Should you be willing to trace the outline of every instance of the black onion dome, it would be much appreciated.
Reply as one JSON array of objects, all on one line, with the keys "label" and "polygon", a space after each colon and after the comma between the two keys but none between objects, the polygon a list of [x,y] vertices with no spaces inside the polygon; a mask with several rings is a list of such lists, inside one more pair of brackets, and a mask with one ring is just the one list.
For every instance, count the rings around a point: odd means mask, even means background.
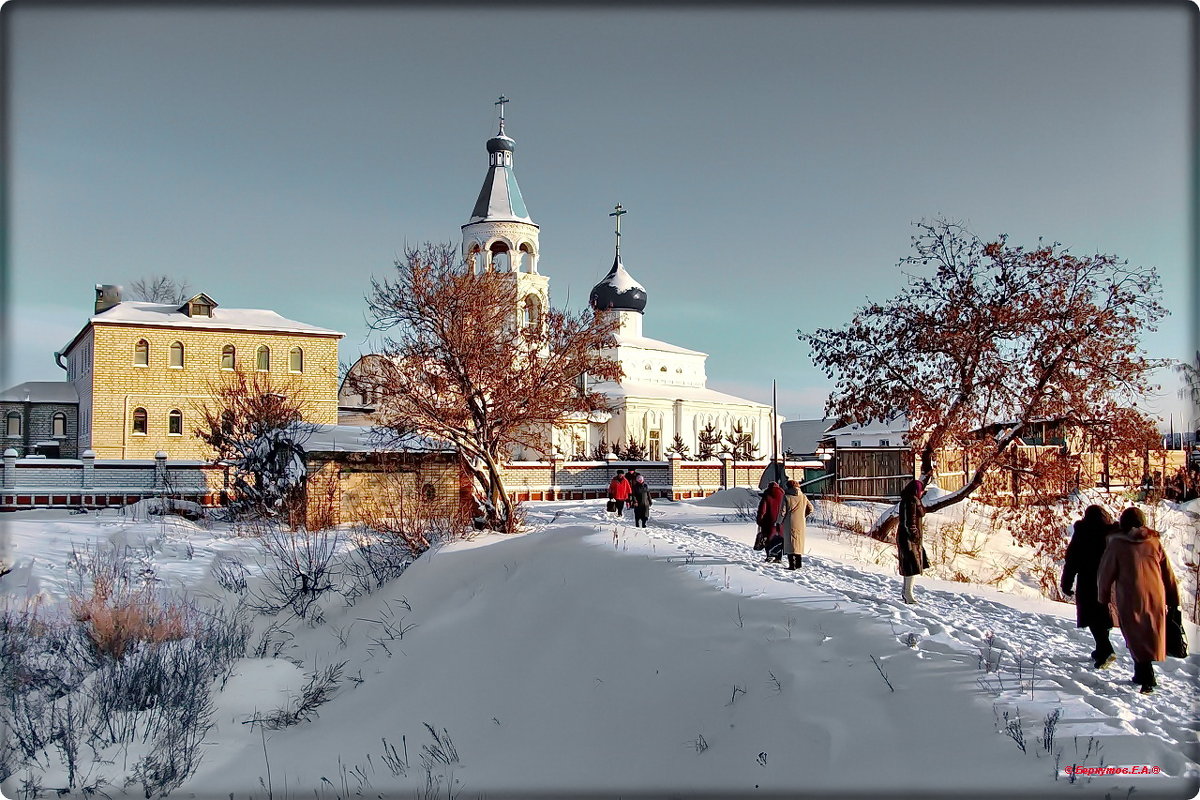
[{"label": "black onion dome", "polygon": [[614,261],[613,267],[603,280],[594,286],[589,297],[589,305],[596,310],[624,310],[644,313],[647,297],[645,289],[625,270],[618,256]]},{"label": "black onion dome", "polygon": [[502,151],[506,151],[513,152],[515,145],[515,140],[503,134],[500,134],[488,140],[486,144],[488,153],[494,153]]}]

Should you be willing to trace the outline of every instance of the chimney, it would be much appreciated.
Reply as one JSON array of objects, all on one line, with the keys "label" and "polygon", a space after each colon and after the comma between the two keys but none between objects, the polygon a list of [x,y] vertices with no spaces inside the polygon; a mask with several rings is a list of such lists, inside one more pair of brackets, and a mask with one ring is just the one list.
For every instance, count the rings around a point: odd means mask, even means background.
[{"label": "chimney", "polygon": [[105,285],[97,284],[95,287],[96,292],[95,309],[95,313],[98,314],[109,309],[122,302],[122,287],[117,285]]}]

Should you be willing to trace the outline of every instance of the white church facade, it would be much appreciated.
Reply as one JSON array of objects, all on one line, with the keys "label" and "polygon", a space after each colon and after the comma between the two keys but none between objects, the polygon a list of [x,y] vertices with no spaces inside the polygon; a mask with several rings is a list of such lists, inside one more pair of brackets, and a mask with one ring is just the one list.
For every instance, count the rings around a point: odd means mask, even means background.
[{"label": "white church facade", "polygon": [[[624,373],[621,381],[589,382],[589,388],[606,396],[609,412],[582,419],[552,433],[551,449],[564,457],[588,457],[603,443],[627,443],[630,438],[645,446],[648,460],[665,460],[677,434],[691,454],[696,454],[700,432],[710,425],[723,434],[738,428],[750,434],[762,454],[770,455],[773,429],[771,406],[708,389],[705,365],[707,354],[644,336],[643,323],[647,298],[645,288],[630,275],[621,262],[619,226],[622,209],[617,206],[617,249],[611,270],[591,291],[588,304],[598,313],[616,316],[619,327],[608,355],[618,361]],[[468,221],[461,226],[463,260],[472,270],[510,272],[517,284],[519,325],[539,324],[550,304],[549,277],[540,271],[539,227],[530,217],[513,171],[514,140],[506,134],[501,112],[499,133],[485,143],[489,159],[488,171]],[[339,394],[339,403],[346,417],[368,423],[375,398],[357,396],[346,377]],[[513,453],[515,459],[537,459],[549,454],[520,449]],[[351,367],[351,373],[369,369],[372,356],[367,354]]]}]

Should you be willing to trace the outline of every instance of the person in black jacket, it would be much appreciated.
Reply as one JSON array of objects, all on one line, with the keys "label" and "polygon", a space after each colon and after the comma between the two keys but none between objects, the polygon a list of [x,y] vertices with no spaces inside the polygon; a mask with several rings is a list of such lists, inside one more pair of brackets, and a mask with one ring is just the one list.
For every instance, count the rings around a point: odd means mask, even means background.
[{"label": "person in black jacket", "polygon": [[1099,599],[1097,583],[1099,567],[1110,535],[1118,531],[1106,509],[1098,505],[1090,505],[1085,509],[1082,519],[1074,523],[1072,538],[1067,548],[1060,587],[1064,596],[1072,597],[1072,585],[1075,584],[1077,628],[1089,628],[1097,645],[1091,654],[1097,669],[1107,669],[1117,659],[1109,637],[1113,622],[1107,598]]},{"label": "person in black jacket", "polygon": [[902,598],[905,603],[918,604],[912,592],[915,576],[930,566],[922,541],[922,521],[925,511],[921,498],[924,492],[924,484],[919,480],[913,479],[902,488],[898,511],[897,550],[900,574],[904,576]]},{"label": "person in black jacket", "polygon": [[652,501],[650,490],[642,475],[636,474],[632,488],[631,501],[635,519],[635,527],[647,527],[649,512]]}]

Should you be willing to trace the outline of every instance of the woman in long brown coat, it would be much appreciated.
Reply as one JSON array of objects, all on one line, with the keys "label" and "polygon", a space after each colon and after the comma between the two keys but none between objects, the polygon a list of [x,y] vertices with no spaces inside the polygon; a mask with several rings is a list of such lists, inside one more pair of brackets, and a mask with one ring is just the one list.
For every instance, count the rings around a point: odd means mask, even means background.
[{"label": "woman in long brown coat", "polygon": [[1109,631],[1114,626],[1107,599],[1100,603],[1097,593],[1097,580],[1100,563],[1105,550],[1108,537],[1118,529],[1105,509],[1098,505],[1090,505],[1085,509],[1082,519],[1074,524],[1072,537],[1067,548],[1060,588],[1065,596],[1072,597],[1072,585],[1078,582],[1075,588],[1077,627],[1090,629],[1097,646],[1091,654],[1097,669],[1107,669],[1115,660],[1115,654],[1109,638]]},{"label": "woman in long brown coat", "polygon": [[784,501],[782,526],[784,535],[784,552],[788,560],[787,569],[794,570],[802,566],[802,556],[805,546],[806,516],[814,511],[814,506],[802,492],[797,481],[788,479]]},{"label": "woman in long brown coat", "polygon": [[1133,682],[1140,684],[1142,694],[1151,693],[1157,684],[1152,663],[1166,658],[1166,611],[1180,604],[1178,586],[1175,575],[1162,547],[1158,532],[1146,527],[1144,515],[1138,508],[1128,508],[1120,516],[1120,532],[1110,535],[1100,564],[1098,582],[1098,598],[1105,601],[1114,591],[1120,628],[1134,662]]},{"label": "woman in long brown coat", "polygon": [[924,489],[923,482],[914,479],[908,482],[901,491],[898,513],[897,546],[900,574],[904,577],[902,598],[906,604],[917,604],[913,593],[914,577],[930,566],[922,541],[922,518],[925,512],[921,499]]}]

